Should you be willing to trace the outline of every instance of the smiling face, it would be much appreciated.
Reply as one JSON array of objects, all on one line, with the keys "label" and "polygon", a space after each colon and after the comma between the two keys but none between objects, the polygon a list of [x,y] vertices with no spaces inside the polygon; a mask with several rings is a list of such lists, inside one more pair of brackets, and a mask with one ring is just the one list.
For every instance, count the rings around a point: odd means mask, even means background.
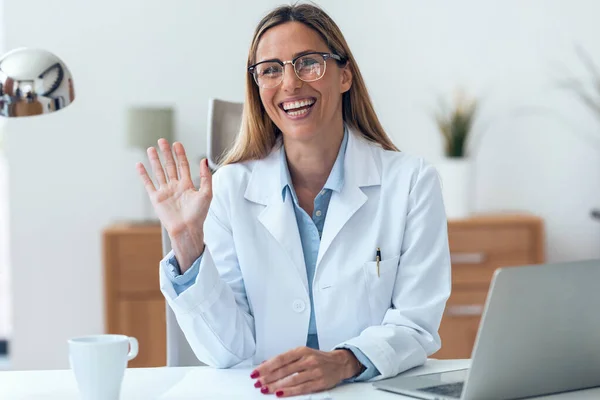
[{"label": "smiling face", "polygon": [[[262,103],[270,118],[282,132],[286,141],[307,141],[324,139],[326,135],[340,135],[343,131],[342,104],[342,94],[351,88],[352,78],[349,66],[339,67],[335,60],[327,59],[325,73],[318,81],[304,82],[298,78],[292,65],[286,64],[282,83],[273,88],[259,88]],[[266,30],[258,44],[256,54],[256,62],[277,59],[283,61],[291,60],[301,54],[312,52],[332,53],[317,32],[299,22],[287,22]]]}]

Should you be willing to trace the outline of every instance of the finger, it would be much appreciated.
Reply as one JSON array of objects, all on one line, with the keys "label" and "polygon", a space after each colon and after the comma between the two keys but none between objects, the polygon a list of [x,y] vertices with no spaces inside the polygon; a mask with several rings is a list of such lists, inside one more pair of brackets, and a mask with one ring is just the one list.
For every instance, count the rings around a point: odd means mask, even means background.
[{"label": "finger", "polygon": [[322,384],[318,381],[309,381],[295,386],[282,388],[275,391],[276,396],[282,398],[303,395],[310,394],[329,389],[326,387],[322,387]]},{"label": "finger", "polygon": [[177,142],[173,143],[173,148],[178,166],[179,175],[181,179],[186,179],[191,180],[191,176],[189,163],[186,154],[184,147],[181,143]]},{"label": "finger", "polygon": [[201,161],[200,168],[200,189],[206,193],[212,196],[212,175],[208,166],[208,162],[206,158]]},{"label": "finger", "polygon": [[162,138],[158,140],[158,144],[164,159],[165,163],[165,167],[169,180],[177,180],[178,178],[177,172],[177,168],[172,152],[169,142],[166,139]]},{"label": "finger", "polygon": [[308,354],[309,350],[307,347],[300,347],[281,354],[265,362],[256,368],[251,374],[251,378],[266,377],[271,373],[276,370],[301,358],[304,354]]},{"label": "finger", "polygon": [[263,386],[272,384],[276,382],[280,382],[293,375],[301,372],[307,369],[304,362],[304,358],[299,359],[299,360],[292,362],[266,374],[261,378],[259,380]]},{"label": "finger", "polygon": [[[309,379],[315,379],[323,377],[323,369],[319,367],[320,361],[315,355],[308,355],[292,363],[277,370],[263,379],[266,385],[268,384],[272,391],[278,388],[297,385]],[[274,381],[270,378],[273,376],[280,376]]]},{"label": "finger", "polygon": [[154,184],[149,176],[145,167],[142,162],[138,162],[136,165],[136,169],[142,180],[145,188],[149,195],[150,194],[156,191]]},{"label": "finger", "polygon": [[328,384],[327,380],[321,377],[315,378],[311,372],[308,371],[289,378],[285,385],[279,386],[280,385],[274,386],[268,392],[273,393],[278,397],[287,397],[310,394],[329,389],[335,385]]},{"label": "finger", "polygon": [[147,155],[148,155],[153,172],[159,185],[166,185],[166,179],[162,165],[159,158],[156,150],[153,146],[147,149]]}]

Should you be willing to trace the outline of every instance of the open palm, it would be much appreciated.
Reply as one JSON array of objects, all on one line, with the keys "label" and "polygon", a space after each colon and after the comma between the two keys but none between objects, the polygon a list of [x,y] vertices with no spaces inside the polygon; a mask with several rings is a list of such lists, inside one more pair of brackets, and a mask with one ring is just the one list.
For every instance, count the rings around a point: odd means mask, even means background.
[{"label": "open palm", "polygon": [[200,168],[201,181],[199,191],[195,188],[191,178],[190,169],[185,150],[182,144],[177,142],[173,144],[173,153],[167,140],[159,139],[158,144],[164,159],[164,169],[155,147],[148,148],[147,152],[155,179],[156,187],[142,163],[138,163],[136,167],[152,203],[155,212],[171,238],[184,234],[188,229],[201,230],[209,208],[212,197],[212,177],[206,159],[202,161]]}]

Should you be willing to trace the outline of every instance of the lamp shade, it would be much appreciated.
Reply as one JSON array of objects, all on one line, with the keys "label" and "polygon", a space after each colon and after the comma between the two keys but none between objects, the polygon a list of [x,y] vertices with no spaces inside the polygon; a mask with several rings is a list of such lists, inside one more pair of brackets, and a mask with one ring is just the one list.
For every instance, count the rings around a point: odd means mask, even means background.
[{"label": "lamp shade", "polygon": [[62,61],[55,55],[45,50],[28,48],[19,48],[5,54],[0,60],[0,116],[7,117],[15,117],[30,116],[51,113],[63,109],[72,103],[75,98],[74,85],[70,71]]},{"label": "lamp shade", "polygon": [[127,112],[127,136],[128,146],[144,149],[156,145],[159,138],[164,138],[170,142],[172,142],[174,134],[174,112],[172,108],[168,107],[130,107]]}]

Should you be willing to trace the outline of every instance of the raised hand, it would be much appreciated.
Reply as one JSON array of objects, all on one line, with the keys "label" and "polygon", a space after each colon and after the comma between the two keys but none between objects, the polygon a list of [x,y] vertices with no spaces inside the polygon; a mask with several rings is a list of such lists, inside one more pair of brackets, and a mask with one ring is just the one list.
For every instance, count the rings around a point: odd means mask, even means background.
[{"label": "raised hand", "polygon": [[203,225],[206,218],[212,197],[212,176],[208,167],[207,160],[203,159],[200,166],[200,175],[201,179],[199,191],[195,188],[191,176],[189,164],[183,145],[177,141],[173,145],[173,152],[167,140],[159,139],[158,145],[164,159],[164,167],[160,160],[156,149],[152,147],[148,149],[147,153],[155,180],[156,187],[142,163],[137,163],[136,168],[143,182],[156,214],[169,235],[173,249],[183,274],[202,253],[204,249],[204,242]]}]

